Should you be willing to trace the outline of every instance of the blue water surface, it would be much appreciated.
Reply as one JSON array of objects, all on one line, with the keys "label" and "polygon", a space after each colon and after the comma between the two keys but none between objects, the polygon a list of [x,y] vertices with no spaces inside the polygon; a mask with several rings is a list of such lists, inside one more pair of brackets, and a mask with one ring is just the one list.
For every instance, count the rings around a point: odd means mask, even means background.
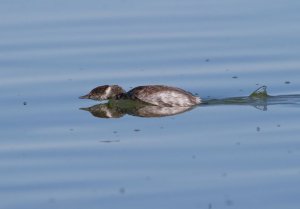
[{"label": "blue water surface", "polygon": [[159,1],[115,0],[110,1],[82,0],[64,1],[0,0],[0,164],[0,208],[11,209],[27,208],[36,209],[67,209],[125,208],[174,209],[189,208],[298,209],[300,204],[300,163],[300,111],[299,104],[285,104],[269,105],[265,111],[252,105],[223,105],[201,106],[182,114],[159,118],[146,118],[127,115],[117,119],[97,118],[79,108],[95,105],[95,101],[77,99],[97,85],[118,84],[127,90],[138,85],[157,84],[176,86],[197,94],[204,98],[224,98],[248,95],[262,85],[268,85],[269,95],[283,95],[300,94],[300,2],[295,0],[279,1],[248,1],[226,0],[222,1],[174,0]]}]

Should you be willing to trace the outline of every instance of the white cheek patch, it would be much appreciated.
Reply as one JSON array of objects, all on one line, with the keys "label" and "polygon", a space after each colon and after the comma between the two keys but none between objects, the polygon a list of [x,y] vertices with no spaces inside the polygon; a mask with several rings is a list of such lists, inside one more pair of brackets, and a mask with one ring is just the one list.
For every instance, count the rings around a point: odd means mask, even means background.
[{"label": "white cheek patch", "polygon": [[107,99],[108,95],[109,96],[111,92],[111,87],[108,87],[105,91],[104,97]]}]

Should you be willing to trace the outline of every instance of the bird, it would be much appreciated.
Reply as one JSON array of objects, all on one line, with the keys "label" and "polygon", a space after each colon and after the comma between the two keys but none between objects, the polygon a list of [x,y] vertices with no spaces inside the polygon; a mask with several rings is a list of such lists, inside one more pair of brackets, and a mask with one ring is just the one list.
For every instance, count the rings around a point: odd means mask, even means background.
[{"label": "bird", "polygon": [[163,85],[151,85],[139,86],[134,88],[127,92],[123,88],[118,85],[103,85],[97,87],[93,89],[87,94],[78,98],[82,99],[103,100],[115,101],[130,100],[134,102],[140,102],[149,105],[164,107],[189,107],[197,105],[201,103],[201,98],[193,95],[193,94],[180,88]]}]

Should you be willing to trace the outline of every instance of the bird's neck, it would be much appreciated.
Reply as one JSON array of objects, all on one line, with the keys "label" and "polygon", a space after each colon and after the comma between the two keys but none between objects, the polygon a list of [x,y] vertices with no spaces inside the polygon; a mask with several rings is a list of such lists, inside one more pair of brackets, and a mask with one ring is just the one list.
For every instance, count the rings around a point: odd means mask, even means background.
[{"label": "bird's neck", "polygon": [[124,99],[128,99],[129,98],[127,94],[128,93],[121,93],[117,95],[116,95],[114,99],[119,100]]}]

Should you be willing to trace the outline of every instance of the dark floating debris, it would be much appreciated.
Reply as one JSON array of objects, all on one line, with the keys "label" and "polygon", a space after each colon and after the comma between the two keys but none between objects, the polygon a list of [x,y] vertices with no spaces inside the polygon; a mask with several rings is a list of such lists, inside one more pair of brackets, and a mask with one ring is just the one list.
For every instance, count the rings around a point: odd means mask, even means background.
[{"label": "dark floating debris", "polygon": [[119,189],[119,193],[121,194],[125,194],[126,192],[125,187],[124,189],[123,187]]},{"label": "dark floating debris", "polygon": [[28,104],[27,103],[25,100],[23,103],[24,106]]},{"label": "dark floating debris", "polygon": [[134,129],[135,133],[136,132],[142,131],[139,129]]},{"label": "dark floating debris", "polygon": [[261,128],[258,126],[257,128],[256,126],[256,131],[259,132],[260,132]]},{"label": "dark floating debris", "polygon": [[228,206],[232,206],[234,203],[232,200],[228,199],[225,201],[225,204]]},{"label": "dark floating debris", "polygon": [[99,142],[103,143],[107,143],[120,142],[120,140],[100,140]]},{"label": "dark floating debris", "polygon": [[290,84],[292,82],[288,81],[283,82],[286,84]]},{"label": "dark floating debris", "polygon": [[239,77],[237,76],[232,76],[233,79],[237,79]]},{"label": "dark floating debris", "polygon": [[205,59],[205,62],[210,62],[210,59]]}]

